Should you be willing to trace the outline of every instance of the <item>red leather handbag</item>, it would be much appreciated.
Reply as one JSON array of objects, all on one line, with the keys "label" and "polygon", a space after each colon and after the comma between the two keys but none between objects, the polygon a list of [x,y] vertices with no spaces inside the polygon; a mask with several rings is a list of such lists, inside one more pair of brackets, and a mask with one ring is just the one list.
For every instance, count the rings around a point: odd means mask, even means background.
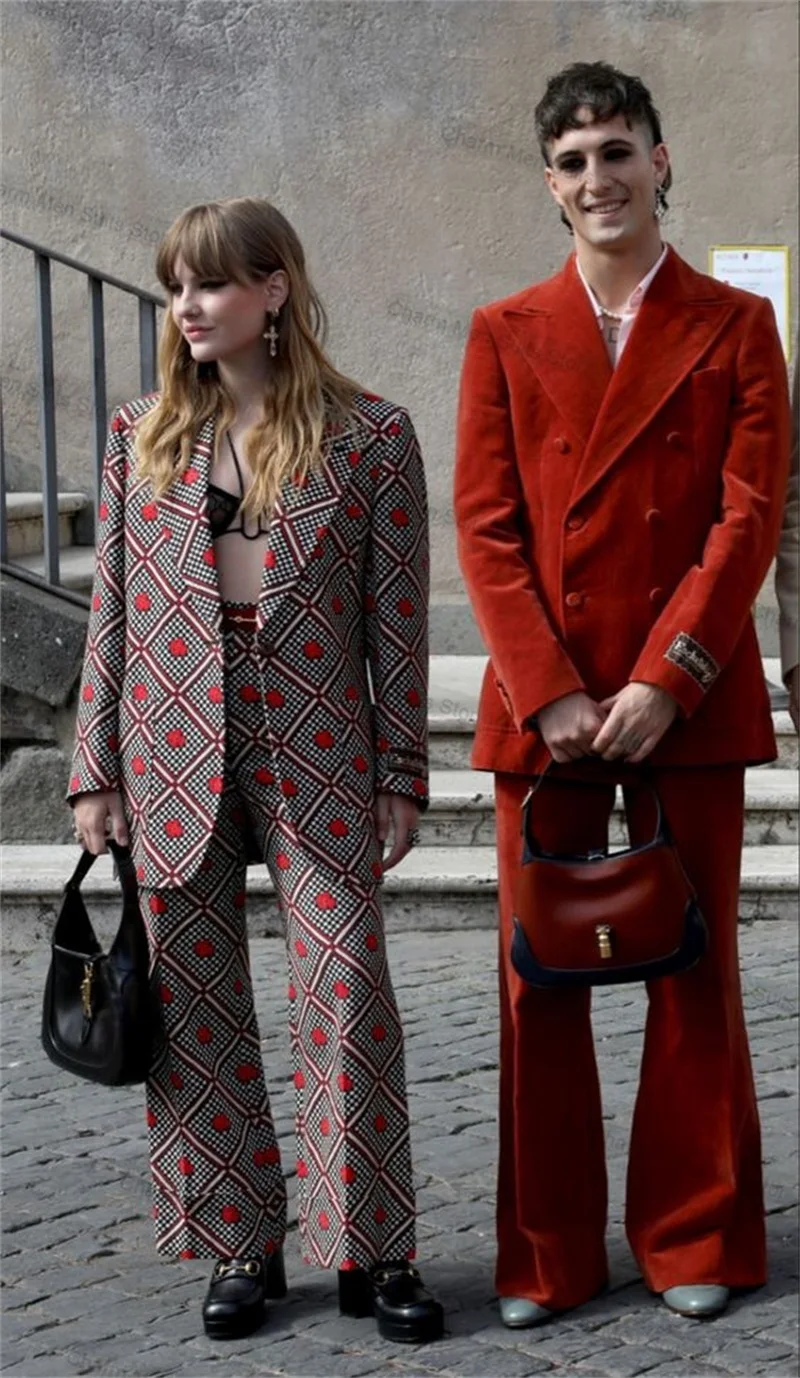
[{"label": "red leather handbag", "polygon": [[523,853],[521,870],[516,887],[511,962],[518,974],[532,986],[542,988],[595,985],[649,980],[688,969],[704,955],[708,940],[706,924],[668,828],[656,787],[651,784],[657,812],[655,835],[650,843],[613,853],[604,848],[577,855],[547,853],[535,839],[530,819],[532,791],[523,804]]}]

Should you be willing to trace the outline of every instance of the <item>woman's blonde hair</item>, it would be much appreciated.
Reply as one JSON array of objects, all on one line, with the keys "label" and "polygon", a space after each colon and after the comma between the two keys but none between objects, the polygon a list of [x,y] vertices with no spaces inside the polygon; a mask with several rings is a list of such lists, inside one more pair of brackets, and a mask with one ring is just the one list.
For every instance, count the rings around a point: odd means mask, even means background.
[{"label": "woman's blonde hair", "polygon": [[[353,400],[360,386],[333,368],[323,349],[327,326],[325,311],[309,279],[300,239],[283,215],[265,199],[244,197],[198,205],[185,210],[168,230],[157,252],[157,275],[164,288],[170,290],[178,258],[199,279],[248,283],[281,269],[288,275],[289,294],[276,325],[278,333],[277,352],[265,392],[263,417],[247,436],[246,455],[253,477],[242,507],[249,513],[271,511],[282,486],[290,476],[300,486],[308,471],[322,462],[332,429],[353,424]],[[201,425],[215,413],[217,445],[235,417],[234,402],[221,380],[215,363],[195,363],[185,338],[167,310],[158,347],[161,390],[159,401],[137,426],[138,473],[150,479],[157,497],[162,495],[189,464],[192,447]]]}]

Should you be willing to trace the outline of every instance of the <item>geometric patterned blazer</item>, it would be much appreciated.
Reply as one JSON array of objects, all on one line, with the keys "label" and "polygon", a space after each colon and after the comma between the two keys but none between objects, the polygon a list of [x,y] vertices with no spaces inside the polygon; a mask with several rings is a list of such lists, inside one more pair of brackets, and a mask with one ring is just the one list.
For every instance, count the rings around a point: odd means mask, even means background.
[{"label": "geometric patterned blazer", "polygon": [[[356,397],[357,427],[333,436],[328,460],[301,487],[285,484],[272,519],[256,619],[260,674],[251,691],[262,696],[287,816],[310,846],[324,849],[330,815],[353,819],[358,834],[375,790],[405,794],[427,806],[427,618],[429,563],[425,478],[415,431],[405,410],[369,393]],[[135,424],[157,401],[152,394],[119,407],[112,417],[103,471],[95,574],[68,799],[81,792],[119,789],[123,795],[139,877],[148,887],[183,885],[199,867],[211,836],[223,781],[225,738],[220,598],[205,500],[214,440],[214,418],[205,423],[196,438],[190,465],[163,497],[155,501],[150,483],[137,476],[134,449]]]},{"label": "geometric patterned blazer", "polygon": [[676,699],[679,714],[649,758],[656,765],[691,765],[761,761],[774,757],[775,741],[752,608],[776,549],[786,487],[789,447],[789,411],[786,367],[770,302],[698,273],[670,248],[642,302],[622,357],[614,370],[573,256],[556,276],[474,312],[461,383],[455,494],[460,558],[474,610],[490,656],[480,702],[473,760],[475,767],[529,774],[546,764],[548,752],[532,721],[545,704],[580,689],[599,701],[636,680],[660,686]]}]

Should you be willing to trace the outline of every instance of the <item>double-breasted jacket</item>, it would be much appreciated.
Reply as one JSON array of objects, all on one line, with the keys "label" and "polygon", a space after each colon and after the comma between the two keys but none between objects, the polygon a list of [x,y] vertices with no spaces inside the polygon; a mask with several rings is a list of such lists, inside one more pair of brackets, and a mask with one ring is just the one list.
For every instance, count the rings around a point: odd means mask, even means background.
[{"label": "double-breasted jacket", "polygon": [[770,303],[697,273],[671,249],[645,295],[620,361],[614,371],[573,256],[555,277],[475,312],[467,345],[459,407],[455,501],[461,566],[490,658],[482,688],[473,761],[478,768],[527,773],[541,769],[549,758],[534,721],[544,704],[582,689],[598,701],[636,680],[661,686],[677,700],[680,713],[650,758],[654,764],[694,765],[770,760],[775,750],[769,703],[751,609],[777,546],[790,448],[786,368]]},{"label": "double-breasted jacket", "polygon": [[[301,835],[323,855],[332,801],[337,819],[359,831],[376,790],[405,794],[427,805],[427,607],[429,556],[424,472],[414,429],[405,410],[370,394],[358,395],[352,428],[333,434],[325,461],[300,487],[286,483],[273,513],[258,605],[253,685],[244,687],[262,699],[272,758],[285,814]],[[216,433],[213,417],[198,432],[189,465],[159,500],[136,469],[135,423],[157,400],[151,395],[118,408],[111,421],[99,507],[97,556],[69,795],[118,788],[124,797],[140,879],[149,886],[184,885],[204,859],[224,784],[226,720],[221,602],[205,498]]]}]

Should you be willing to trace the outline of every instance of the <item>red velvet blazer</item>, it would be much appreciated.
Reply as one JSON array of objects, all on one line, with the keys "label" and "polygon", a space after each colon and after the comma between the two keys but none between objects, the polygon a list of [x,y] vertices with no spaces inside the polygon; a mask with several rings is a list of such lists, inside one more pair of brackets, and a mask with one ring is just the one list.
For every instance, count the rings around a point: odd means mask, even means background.
[{"label": "red velvet blazer", "polygon": [[769,704],[751,610],[777,545],[788,468],[789,414],[786,368],[770,303],[699,274],[671,250],[645,296],[619,364],[614,371],[573,257],[556,277],[476,311],[466,349],[459,408],[455,503],[461,565],[480,629],[490,654],[479,707],[473,762],[477,768],[529,773],[550,759],[536,730],[522,725],[553,699],[583,688],[598,701],[634,680],[660,685],[678,700],[680,714],[651,757],[654,763],[694,765],[772,759],[776,751]]}]

